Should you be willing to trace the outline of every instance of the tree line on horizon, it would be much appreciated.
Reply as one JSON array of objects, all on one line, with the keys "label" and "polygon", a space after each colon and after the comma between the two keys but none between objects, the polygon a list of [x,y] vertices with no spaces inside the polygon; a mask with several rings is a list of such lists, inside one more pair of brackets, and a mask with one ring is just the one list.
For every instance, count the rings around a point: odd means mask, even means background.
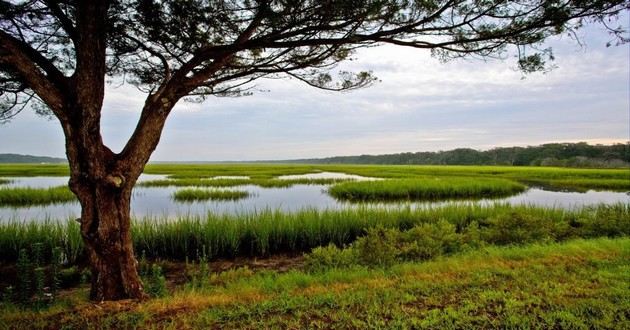
[{"label": "tree line on horizon", "polygon": [[303,159],[292,161],[298,163],[333,164],[369,164],[392,165],[497,165],[520,166],[550,166],[573,167],[607,167],[614,168],[630,166],[630,144],[619,143],[611,145],[591,145],[585,142],[577,143],[550,143],[537,146],[517,147],[499,147],[484,151],[467,148],[459,148],[447,151],[427,152],[411,152],[376,155],[342,156],[314,159]]}]

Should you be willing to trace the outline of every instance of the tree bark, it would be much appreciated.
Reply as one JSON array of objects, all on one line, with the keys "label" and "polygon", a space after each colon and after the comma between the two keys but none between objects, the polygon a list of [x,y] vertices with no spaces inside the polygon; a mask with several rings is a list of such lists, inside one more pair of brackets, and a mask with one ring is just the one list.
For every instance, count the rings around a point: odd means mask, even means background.
[{"label": "tree bark", "polygon": [[91,285],[90,299],[98,301],[132,298],[141,299],[146,297],[137,269],[137,263],[134,253],[131,232],[130,204],[132,190],[147,161],[135,162],[128,159],[122,159],[103,144],[100,132],[100,112],[97,105],[92,107],[76,105],[66,111],[74,115],[70,120],[62,123],[66,137],[66,152],[70,167],[70,177],[69,186],[79,200],[81,207],[81,232],[91,270]]},{"label": "tree bark", "polygon": [[90,299],[98,301],[131,298],[141,299],[146,297],[141,280],[137,271],[137,261],[135,257],[131,235],[130,202],[134,178],[128,183],[125,177],[119,174],[109,174],[100,178],[86,176],[82,178],[72,177],[70,181],[70,185],[80,201],[82,209],[80,221],[81,225],[81,232],[84,242],[91,269],[91,284]]}]

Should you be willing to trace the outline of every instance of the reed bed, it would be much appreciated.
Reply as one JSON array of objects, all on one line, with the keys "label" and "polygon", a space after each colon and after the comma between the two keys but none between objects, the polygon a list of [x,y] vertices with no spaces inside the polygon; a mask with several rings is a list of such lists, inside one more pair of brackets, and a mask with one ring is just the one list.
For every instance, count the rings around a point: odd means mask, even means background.
[{"label": "reed bed", "polygon": [[65,186],[57,186],[59,187],[43,188],[17,187],[4,187],[0,188],[0,206],[11,206],[16,207],[20,206],[43,205],[76,201],[76,196]]},{"label": "reed bed", "polygon": [[194,178],[185,178],[181,179],[168,179],[144,181],[139,183],[138,186],[145,187],[230,187],[248,185],[254,185],[266,188],[287,188],[297,184],[310,185],[326,185],[349,181],[349,179],[316,178],[312,179],[307,178],[297,179],[222,179]]},{"label": "reed bed", "polygon": [[[136,252],[154,258],[177,260],[194,259],[203,251],[210,258],[228,258],[238,256],[265,256],[281,253],[298,253],[307,252],[316,247],[332,244],[343,246],[351,243],[364,233],[365,229],[378,226],[405,230],[422,223],[434,223],[442,219],[455,225],[459,232],[476,222],[482,230],[496,230],[495,236],[500,243],[500,238],[512,233],[546,230],[548,239],[558,241],[571,238],[610,237],[630,235],[630,204],[603,205],[575,210],[568,210],[528,206],[455,204],[437,208],[418,208],[405,207],[393,209],[368,207],[338,210],[324,210],[308,209],[291,213],[274,210],[264,210],[234,215],[221,215],[209,214],[205,217],[185,216],[177,220],[156,217],[139,219],[133,222],[132,235]],[[25,223],[15,222],[0,224],[0,261],[15,262],[21,248],[28,248],[35,243],[43,243],[47,250],[57,246],[65,250],[68,263],[74,263],[81,259],[82,243],[78,224],[73,220],[63,223],[50,221]]]},{"label": "reed bed", "polygon": [[237,200],[249,197],[250,193],[246,191],[226,190],[222,190],[214,189],[210,190],[206,189],[180,189],[173,193],[173,199],[177,201],[189,202],[210,200],[223,201]]},{"label": "reed bed", "polygon": [[329,189],[329,194],[338,199],[356,201],[403,200],[428,200],[495,197],[507,196],[524,191],[527,187],[522,184],[513,181],[502,179],[472,178],[457,177],[453,178],[442,177],[434,178],[395,179],[374,181],[349,182],[337,184]]}]

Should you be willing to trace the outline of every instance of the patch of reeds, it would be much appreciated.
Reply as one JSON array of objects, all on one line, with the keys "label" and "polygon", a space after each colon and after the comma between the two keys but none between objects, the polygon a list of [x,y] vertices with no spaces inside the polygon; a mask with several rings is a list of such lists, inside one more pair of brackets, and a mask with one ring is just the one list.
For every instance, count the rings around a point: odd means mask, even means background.
[{"label": "patch of reeds", "polygon": [[474,178],[456,177],[452,178],[444,177],[429,177],[427,178],[393,179],[387,180],[349,182],[337,184],[328,190],[329,194],[338,199],[354,201],[404,200],[435,200],[444,199],[479,198],[506,196],[524,191],[527,187],[522,184],[513,181],[502,179]]},{"label": "patch of reeds", "polygon": [[57,186],[59,187],[43,188],[17,187],[0,187],[0,206],[22,206],[41,205],[76,201],[76,196],[65,186]]},{"label": "patch of reeds", "polygon": [[[454,225],[459,233],[474,222],[489,235],[486,240],[494,244],[508,244],[521,241],[517,235],[544,230],[539,236],[552,241],[559,241],[571,238],[610,237],[630,235],[630,204],[603,205],[575,210],[554,209],[529,206],[455,204],[437,208],[417,208],[405,207],[393,209],[366,207],[338,210],[324,210],[308,209],[292,213],[275,210],[264,210],[239,214],[196,216],[185,216],[176,220],[165,218],[145,218],[133,221],[132,234],[136,251],[145,251],[149,258],[183,260],[187,258],[194,259],[203,251],[210,258],[242,256],[264,256],[280,253],[298,253],[310,251],[314,247],[332,244],[343,246],[353,242],[365,233],[365,229],[380,226],[405,230],[424,223],[435,223],[441,219]],[[72,221],[61,223],[48,221],[30,223],[12,222],[0,224],[0,261],[16,261],[21,248],[28,248],[35,243],[42,243],[49,249],[60,246],[70,262],[74,262],[81,256],[82,244],[78,223]]]},{"label": "patch of reeds", "polygon": [[138,183],[138,186],[145,187],[228,187],[248,185],[254,185],[266,188],[287,188],[297,184],[312,185],[326,185],[348,181],[348,179],[316,178],[312,179],[308,178],[296,179],[220,179],[195,178],[185,178],[181,179],[167,179],[146,181]]},{"label": "patch of reeds", "polygon": [[204,189],[181,189],[173,192],[173,199],[177,201],[188,202],[210,200],[225,201],[236,200],[246,198],[250,196],[250,193],[246,191],[226,190],[210,189],[212,190]]}]

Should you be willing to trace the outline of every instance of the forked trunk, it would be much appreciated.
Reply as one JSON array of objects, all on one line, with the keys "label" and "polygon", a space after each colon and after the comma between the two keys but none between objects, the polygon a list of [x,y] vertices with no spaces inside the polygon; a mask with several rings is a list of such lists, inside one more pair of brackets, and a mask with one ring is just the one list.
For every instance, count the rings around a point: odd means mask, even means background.
[{"label": "forked trunk", "polygon": [[114,178],[114,182],[107,184],[80,185],[74,187],[82,207],[81,218],[81,230],[91,268],[91,279],[92,283],[90,295],[91,299],[99,301],[106,300],[116,300],[128,298],[144,298],[145,294],[137,270],[137,261],[134,255],[130,227],[130,206],[131,188],[118,181],[121,178]]}]

